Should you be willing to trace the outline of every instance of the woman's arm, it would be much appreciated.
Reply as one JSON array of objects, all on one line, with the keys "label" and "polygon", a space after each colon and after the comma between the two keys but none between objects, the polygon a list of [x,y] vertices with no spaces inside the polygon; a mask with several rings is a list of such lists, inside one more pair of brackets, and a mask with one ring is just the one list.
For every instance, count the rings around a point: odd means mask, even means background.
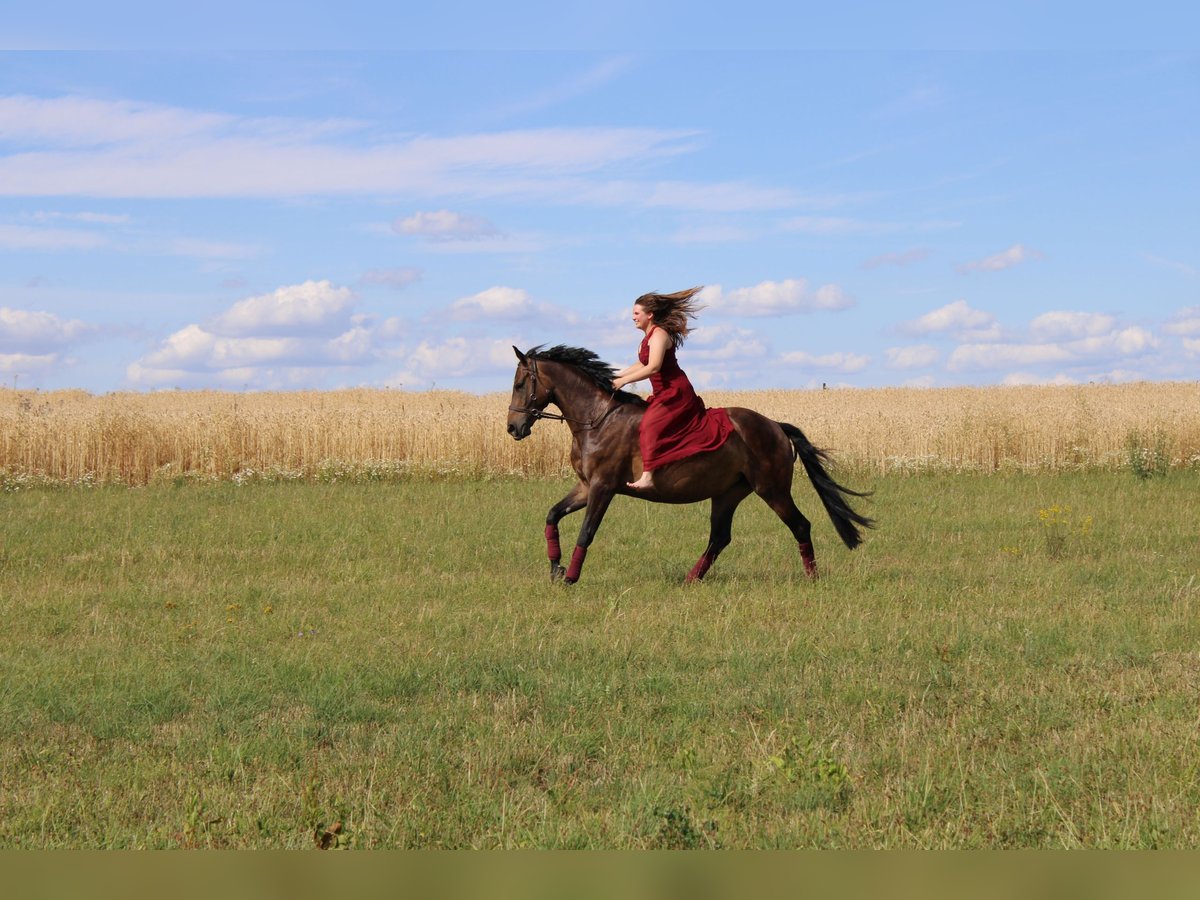
[{"label": "woman's arm", "polygon": [[619,389],[625,385],[645,379],[656,373],[661,369],[670,340],[666,332],[661,329],[656,329],[649,338],[648,355],[648,363],[644,365],[640,364],[630,366],[618,373],[613,382],[614,390]]}]

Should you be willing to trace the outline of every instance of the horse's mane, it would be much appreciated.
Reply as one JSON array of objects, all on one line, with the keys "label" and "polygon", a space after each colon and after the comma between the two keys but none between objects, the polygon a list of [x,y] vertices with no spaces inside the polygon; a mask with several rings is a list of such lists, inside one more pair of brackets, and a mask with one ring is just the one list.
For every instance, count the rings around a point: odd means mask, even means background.
[{"label": "horse's mane", "polygon": [[[606,392],[611,392],[612,381],[616,373],[614,367],[603,361],[592,351],[582,348],[557,345],[547,348],[542,344],[528,350],[526,355],[537,360],[562,363],[573,367]],[[644,399],[637,395],[619,389],[613,396],[618,403],[645,403]]]}]

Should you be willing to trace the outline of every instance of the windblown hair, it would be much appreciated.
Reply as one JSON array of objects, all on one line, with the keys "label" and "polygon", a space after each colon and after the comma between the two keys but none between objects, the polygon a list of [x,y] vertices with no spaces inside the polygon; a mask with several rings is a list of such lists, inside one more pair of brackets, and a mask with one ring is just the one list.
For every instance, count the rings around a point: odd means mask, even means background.
[{"label": "windblown hair", "polygon": [[[549,348],[539,345],[527,351],[526,356],[537,360],[561,363],[572,366],[606,392],[612,393],[612,383],[616,370],[609,364],[603,361],[592,351],[582,348],[558,345]],[[619,389],[613,396],[618,402],[637,403],[645,403],[642,397]]]},{"label": "windblown hair", "polygon": [[655,324],[667,331],[675,348],[681,346],[691,331],[690,322],[703,307],[696,302],[695,295],[703,289],[701,285],[686,290],[670,294],[647,293],[634,302],[652,315]]}]

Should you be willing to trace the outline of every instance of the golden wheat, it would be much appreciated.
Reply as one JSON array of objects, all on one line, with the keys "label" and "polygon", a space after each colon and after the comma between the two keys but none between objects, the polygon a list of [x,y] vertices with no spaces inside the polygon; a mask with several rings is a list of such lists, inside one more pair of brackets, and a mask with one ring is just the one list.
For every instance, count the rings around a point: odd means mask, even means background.
[{"label": "golden wheat", "polygon": [[[0,472],[5,479],[144,484],[160,478],[369,477],[455,472],[471,475],[562,476],[568,472],[569,433],[565,425],[541,422],[529,440],[517,444],[505,433],[508,394],[422,393],[362,389],[330,392],[247,393],[201,392],[116,393],[97,396],[80,391],[39,392],[0,390]],[[832,449],[841,466],[881,471],[1113,469],[1129,464],[1134,452],[1151,453],[1164,467],[1200,465],[1200,382],[1105,385],[920,389],[910,388],[709,392],[709,405],[749,407],[802,428],[816,445]]]}]

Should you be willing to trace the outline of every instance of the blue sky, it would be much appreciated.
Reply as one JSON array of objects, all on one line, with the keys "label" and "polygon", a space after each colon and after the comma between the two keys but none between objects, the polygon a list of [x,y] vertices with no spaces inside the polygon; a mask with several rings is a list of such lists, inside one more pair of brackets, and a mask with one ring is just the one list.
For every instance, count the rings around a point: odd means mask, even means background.
[{"label": "blue sky", "polygon": [[[627,316],[636,295],[704,284],[706,308],[680,359],[697,384],[718,389],[1195,379],[1200,362],[1200,52],[1110,24],[1063,48],[1035,29],[985,47],[966,27],[947,25],[926,42],[914,22],[890,47],[885,26],[854,42],[832,27],[796,46],[770,27],[755,34],[694,20],[685,39],[656,46],[644,30],[630,40],[580,13],[558,24],[572,40],[536,35],[522,50],[452,39],[453,13],[421,23],[434,38],[383,42],[328,16],[294,21],[277,46],[224,50],[202,22],[190,47],[77,20],[65,33],[46,16],[23,23],[0,58],[0,384],[99,391],[170,388],[280,389],[370,386],[505,391],[512,380],[512,344],[567,343],[590,347],[620,367],[631,361],[640,337]],[[295,49],[321,39],[338,50]]]}]

